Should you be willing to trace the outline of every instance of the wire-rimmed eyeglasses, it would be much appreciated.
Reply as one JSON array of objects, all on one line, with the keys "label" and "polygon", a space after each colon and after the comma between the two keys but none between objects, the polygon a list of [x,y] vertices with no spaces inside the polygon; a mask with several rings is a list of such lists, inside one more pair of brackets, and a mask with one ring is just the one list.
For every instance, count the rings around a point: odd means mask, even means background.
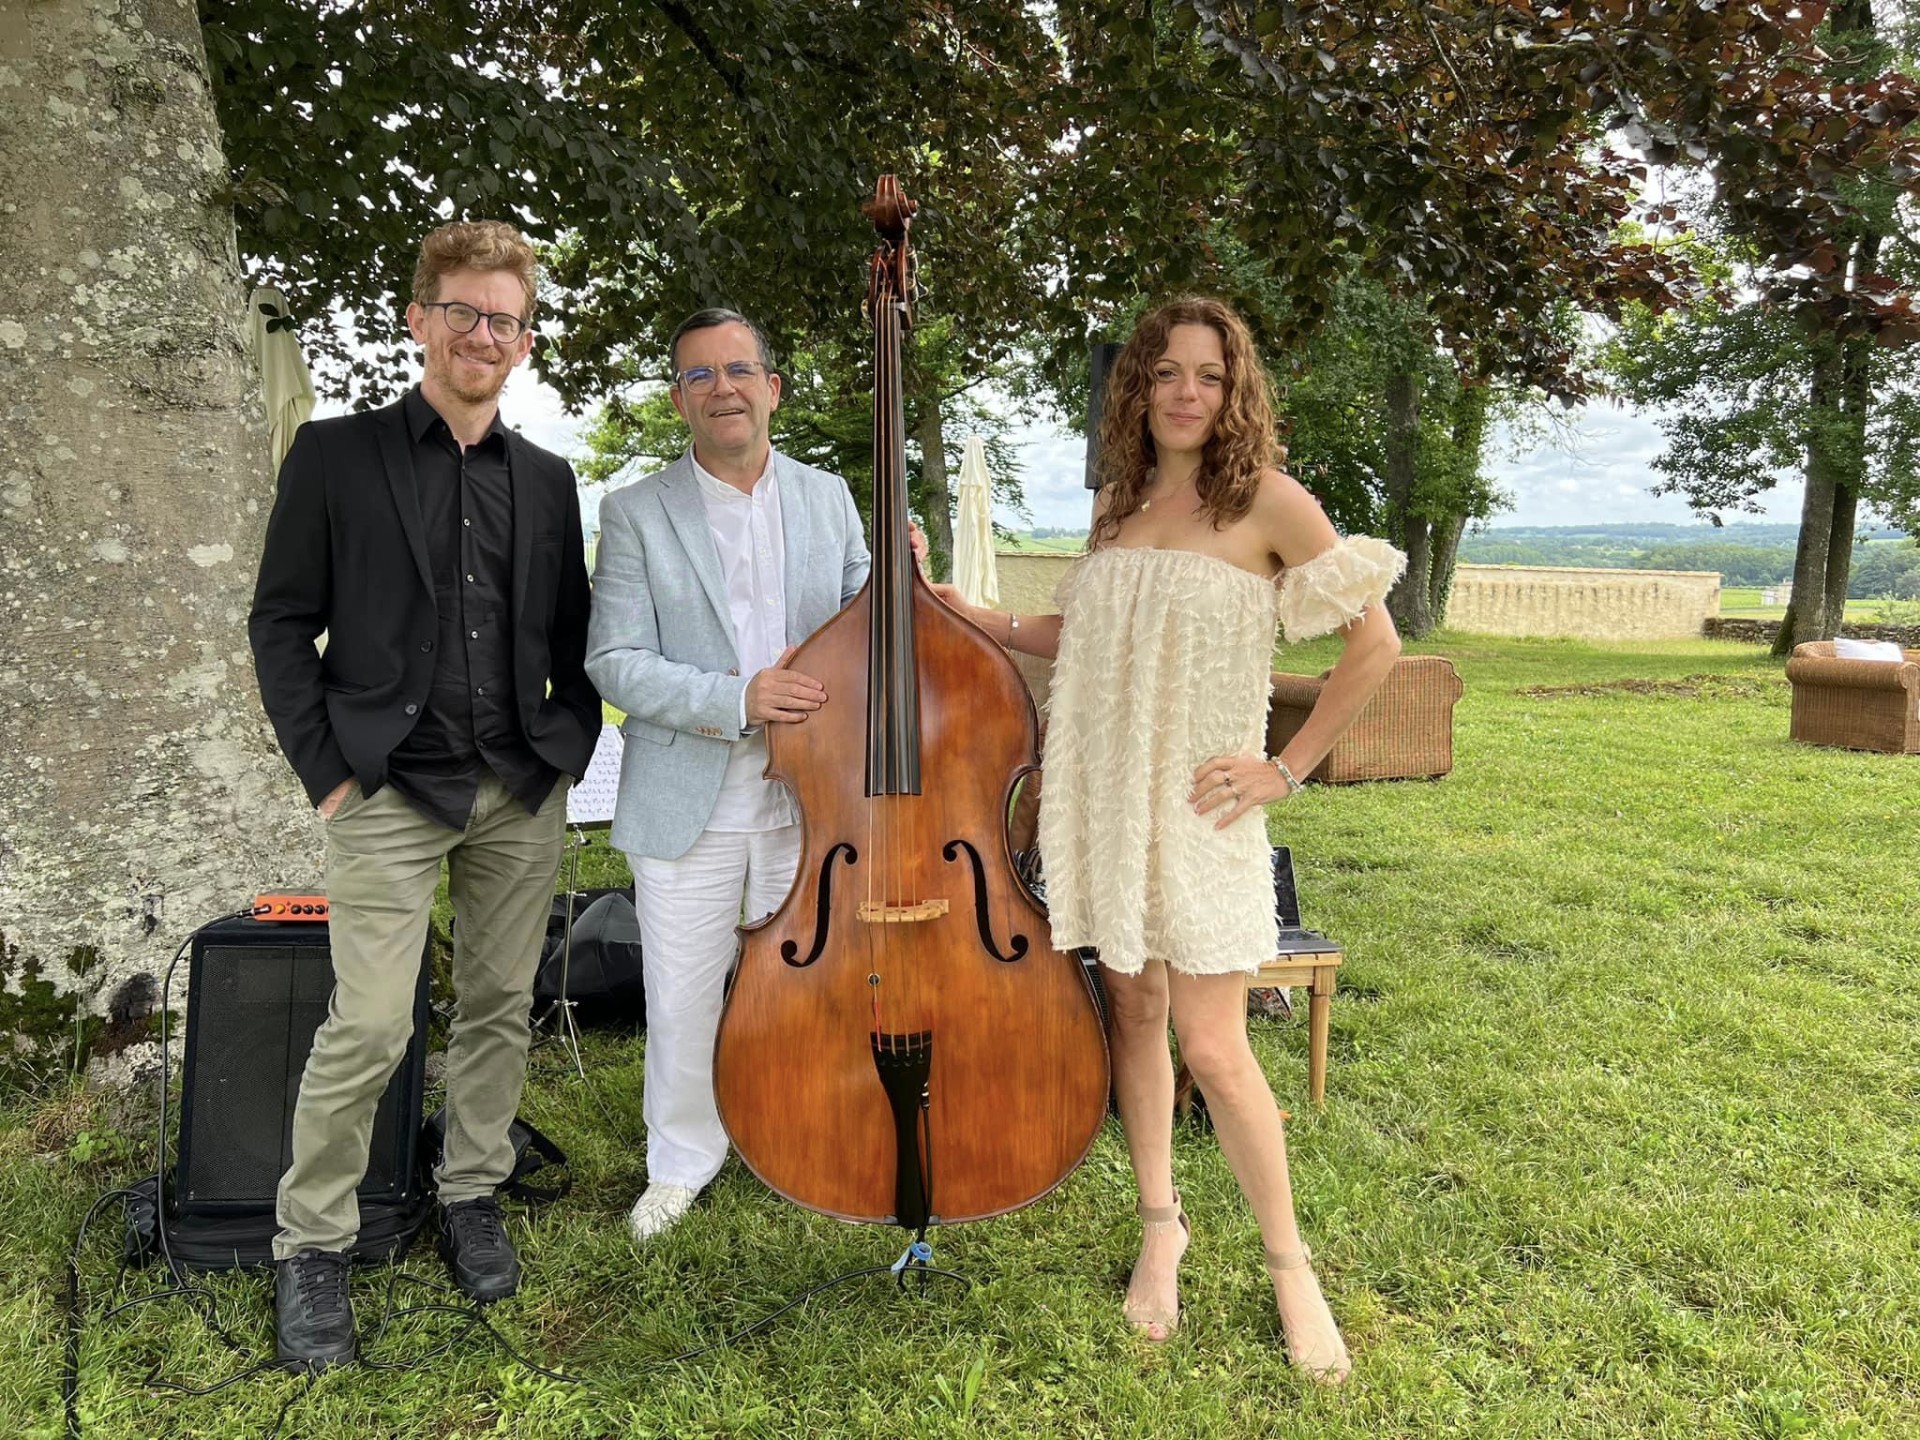
[{"label": "wire-rimmed eyeglasses", "polygon": [[709,393],[714,389],[723,370],[730,383],[738,387],[750,385],[768,373],[766,366],[754,361],[733,361],[722,367],[702,366],[687,367],[672,378],[689,394],[698,395]]}]

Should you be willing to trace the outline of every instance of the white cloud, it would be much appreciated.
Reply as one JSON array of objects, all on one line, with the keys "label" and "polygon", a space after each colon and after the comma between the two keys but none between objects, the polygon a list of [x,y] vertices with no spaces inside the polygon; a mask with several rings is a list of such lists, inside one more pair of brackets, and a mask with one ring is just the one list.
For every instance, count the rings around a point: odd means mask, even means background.
[{"label": "white cloud", "polygon": [[1019,451],[1023,469],[1022,484],[1030,519],[1023,519],[1003,507],[996,507],[995,519],[1010,528],[1021,529],[1033,526],[1075,529],[1089,526],[1093,496],[1084,486],[1086,444],[1083,437],[1041,420],[1020,428],[1011,436]]},{"label": "white cloud", "polygon": [[[1492,519],[1491,526],[1551,526],[1625,522],[1702,523],[1702,518],[1678,495],[1654,495],[1652,487],[1661,478],[1651,466],[1666,446],[1653,414],[1609,405],[1591,405],[1572,412],[1564,431],[1550,442],[1519,454],[1511,453],[1512,437],[1504,428],[1497,430],[1489,447],[1487,470],[1512,499],[1513,507]],[[1788,481],[1769,493],[1761,515],[1728,513],[1722,518],[1796,522],[1803,486]]]}]

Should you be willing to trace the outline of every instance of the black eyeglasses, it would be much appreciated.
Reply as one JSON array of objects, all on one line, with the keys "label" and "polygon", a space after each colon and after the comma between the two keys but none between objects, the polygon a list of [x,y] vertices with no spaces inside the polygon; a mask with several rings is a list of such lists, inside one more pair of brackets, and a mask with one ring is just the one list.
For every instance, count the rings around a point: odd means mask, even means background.
[{"label": "black eyeglasses", "polygon": [[719,368],[707,366],[698,366],[685,368],[673,378],[689,394],[701,395],[711,392],[717,384],[719,375],[723,370],[730,383],[738,387],[750,385],[767,373],[767,368],[758,362],[736,361]]},{"label": "black eyeglasses", "polygon": [[492,338],[505,345],[515,342],[528,327],[528,322],[518,315],[508,312],[483,312],[462,302],[424,302],[422,309],[441,309],[448,328],[459,334],[471,333],[484,318]]}]

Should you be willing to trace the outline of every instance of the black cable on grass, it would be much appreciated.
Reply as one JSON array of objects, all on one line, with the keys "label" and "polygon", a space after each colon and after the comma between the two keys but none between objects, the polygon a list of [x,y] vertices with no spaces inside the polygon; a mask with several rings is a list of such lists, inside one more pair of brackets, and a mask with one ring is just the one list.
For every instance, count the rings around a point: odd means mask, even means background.
[{"label": "black cable on grass", "polygon": [[[390,1323],[414,1314],[445,1313],[461,1316],[469,1322],[459,1334],[413,1361],[397,1362],[362,1361],[373,1369],[409,1370],[446,1351],[475,1329],[484,1330],[510,1359],[531,1372],[561,1383],[584,1385],[600,1383],[589,1377],[572,1375],[540,1365],[518,1351],[477,1306],[436,1303],[391,1310],[393,1287],[399,1279],[445,1293],[454,1293],[453,1288],[421,1276],[398,1272],[388,1282],[388,1308],[377,1328],[373,1344],[383,1337]],[[882,1275],[894,1276],[904,1287],[905,1271],[897,1264],[864,1267],[842,1273],[804,1291],[765,1316],[709,1344],[694,1347],[654,1362],[655,1367],[679,1364],[727,1348],[772,1325],[775,1321],[814,1297],[855,1280]],[[922,1277],[937,1276],[971,1286],[971,1279],[958,1273],[926,1265],[915,1265],[910,1272]]]},{"label": "black cable on grass", "polygon": [[[64,1427],[69,1440],[78,1440],[81,1432],[78,1408],[80,1334],[85,1305],[79,1265],[87,1233],[103,1208],[117,1200],[121,1204],[124,1226],[126,1204],[139,1197],[132,1187],[121,1187],[100,1194],[92,1203],[81,1222],[68,1256],[64,1304],[64,1341],[61,1380]],[[170,1278],[178,1278],[168,1246],[165,1221],[168,1088],[170,1084],[169,1019],[170,989],[175,970],[194,940],[215,925],[257,914],[252,905],[201,923],[182,940],[165,971],[160,1004],[160,1070],[158,1116],[154,1151],[156,1235]],[[153,1300],[168,1298],[189,1298],[203,1303],[202,1320],[230,1348],[245,1352],[213,1317],[211,1294],[202,1286],[192,1282],[172,1286],[116,1304],[100,1318],[110,1318]]]},{"label": "black cable on grass", "polygon": [[[818,1295],[854,1280],[887,1274],[903,1281],[905,1276],[892,1265],[866,1267],[846,1272],[821,1283],[800,1294],[759,1320],[710,1344],[685,1351],[657,1363],[663,1365],[683,1363],[730,1346],[769,1326],[778,1318]],[[914,1272],[922,1277],[933,1276],[950,1279],[971,1287],[972,1281],[959,1273],[931,1266],[915,1266]]]},{"label": "black cable on grass", "polygon": [[[419,1356],[404,1361],[361,1360],[369,1370],[412,1371],[447,1353],[476,1330],[482,1330],[511,1360],[532,1373],[564,1384],[591,1385],[600,1382],[543,1366],[517,1350],[476,1305],[432,1303],[393,1309],[394,1288],[400,1279],[449,1294],[453,1288],[395,1268],[390,1273],[382,1316],[362,1353],[382,1342],[394,1322],[412,1315],[446,1313],[466,1321],[457,1333]],[[971,1285],[969,1277],[925,1263],[926,1246],[917,1242],[899,1262],[850,1270],[807,1289],[763,1317],[717,1340],[656,1361],[653,1368],[685,1363],[740,1343],[815,1297],[856,1280],[882,1275],[894,1277],[904,1291],[906,1275],[935,1276]],[[215,924],[256,915],[253,906],[205,921],[183,940],[166,969],[161,995],[159,1112],[155,1148],[157,1240],[169,1277],[180,1278],[169,1249],[165,1216],[167,1191],[166,1144],[170,1076],[169,1007],[173,975],[193,940]],[[84,1216],[68,1257],[62,1394],[68,1440],[80,1440],[78,1350],[84,1306],[78,1265],[87,1232],[104,1205],[137,1199],[135,1190],[121,1187],[98,1196]],[[220,1326],[213,1313],[214,1295],[203,1286],[190,1280],[123,1301],[102,1313],[102,1321],[154,1301],[177,1298],[193,1301],[207,1327],[238,1354],[251,1353]],[[142,1382],[146,1387],[198,1398],[218,1393],[264,1373],[285,1373],[285,1367],[278,1360],[256,1363],[208,1386],[192,1386],[160,1376],[157,1364]],[[284,1400],[262,1440],[277,1436],[292,1406],[311,1392],[317,1377],[309,1371],[304,1387]],[[590,1081],[587,1090],[610,1122],[614,1119]]]},{"label": "black cable on grass", "polygon": [[91,1205],[80,1223],[75,1241],[68,1254],[65,1292],[63,1298],[64,1341],[61,1380],[65,1432],[70,1440],[79,1440],[80,1426],[78,1411],[79,1365],[79,1345],[83,1300],[79,1269],[79,1257],[89,1228],[103,1207],[118,1199],[123,1205],[134,1194],[131,1189],[121,1188],[102,1193]]},{"label": "black cable on grass", "polygon": [[[395,1268],[390,1271],[383,1311],[371,1337],[360,1347],[365,1368],[383,1371],[411,1372],[448,1353],[477,1330],[484,1332],[501,1352],[527,1371],[566,1385],[596,1385],[602,1382],[544,1366],[519,1351],[491,1322],[478,1305],[435,1303],[393,1308],[395,1289],[402,1280],[440,1293],[458,1293],[445,1284]],[[765,1329],[812,1298],[856,1280],[887,1275],[904,1287],[906,1275],[934,1276],[972,1285],[969,1277],[919,1262],[907,1269],[899,1262],[850,1270],[807,1289],[764,1316],[712,1342],[655,1361],[650,1369],[682,1364],[732,1346]],[[386,1337],[396,1321],[421,1314],[449,1314],[466,1322],[455,1333],[419,1356],[404,1360],[380,1360],[363,1357]],[[219,1393],[264,1373],[286,1373],[278,1361],[257,1363],[210,1385],[195,1387],[160,1376],[157,1365],[142,1381],[144,1386],[195,1398]],[[80,1440],[77,1406],[77,1361],[78,1323],[69,1326],[65,1396],[70,1440]],[[168,1298],[211,1299],[202,1286],[177,1286],[125,1301],[105,1313],[103,1320],[152,1300]],[[309,1373],[305,1388],[284,1400],[273,1425],[263,1433],[262,1440],[277,1436],[291,1407],[311,1391],[315,1377]],[[82,1235],[103,1204],[132,1192],[120,1191],[101,1196],[82,1223]],[[77,1291],[79,1246],[77,1241],[69,1267],[70,1295]],[[202,1318],[230,1344],[234,1344],[205,1313]]]},{"label": "black cable on grass", "polygon": [[219,1393],[259,1375],[269,1373],[288,1373],[287,1369],[277,1361],[262,1361],[247,1367],[221,1380],[205,1386],[194,1386],[166,1378],[160,1374],[158,1363],[140,1383],[147,1388],[167,1391],[189,1397],[203,1397]]},{"label": "black cable on grass", "polygon": [[298,1391],[286,1397],[282,1402],[271,1425],[261,1433],[260,1440],[276,1440],[293,1405],[310,1394],[316,1382],[316,1376],[310,1373],[305,1378],[305,1383]]}]

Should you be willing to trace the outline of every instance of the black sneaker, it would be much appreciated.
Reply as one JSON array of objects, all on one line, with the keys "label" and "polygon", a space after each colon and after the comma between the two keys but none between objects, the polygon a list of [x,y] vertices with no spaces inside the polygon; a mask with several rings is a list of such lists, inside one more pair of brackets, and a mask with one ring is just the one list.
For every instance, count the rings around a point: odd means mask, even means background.
[{"label": "black sneaker", "polygon": [[499,1202],[494,1196],[440,1205],[440,1250],[460,1291],[478,1303],[489,1304],[515,1294],[521,1275],[516,1253],[506,1231]]},{"label": "black sneaker", "polygon": [[352,1362],[356,1353],[356,1339],[348,1289],[349,1258],[343,1253],[308,1249],[276,1264],[276,1359],[286,1367],[317,1373],[337,1364]]}]

